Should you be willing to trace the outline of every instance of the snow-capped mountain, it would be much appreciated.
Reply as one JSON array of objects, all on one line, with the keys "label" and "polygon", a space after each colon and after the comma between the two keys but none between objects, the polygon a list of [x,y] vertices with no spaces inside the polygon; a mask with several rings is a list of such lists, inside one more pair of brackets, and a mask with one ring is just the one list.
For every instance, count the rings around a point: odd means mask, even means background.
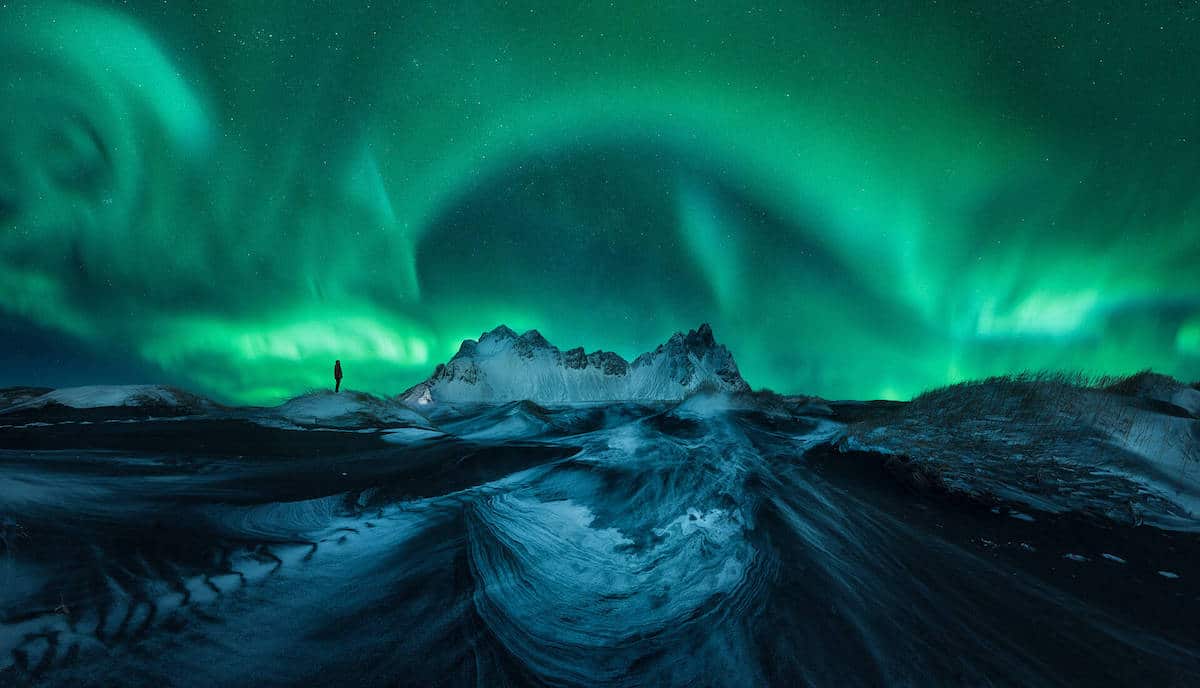
[{"label": "snow-capped mountain", "polygon": [[439,402],[499,402],[529,400],[541,403],[629,400],[678,400],[701,388],[732,392],[749,391],[729,350],[715,341],[711,328],[703,323],[698,329],[673,335],[666,343],[628,362],[615,353],[602,351],[586,353],[582,347],[561,351],[534,329],[519,335],[504,325],[482,334],[478,340],[465,340],[457,354],[427,380],[407,390],[402,396],[404,401],[421,405]]}]

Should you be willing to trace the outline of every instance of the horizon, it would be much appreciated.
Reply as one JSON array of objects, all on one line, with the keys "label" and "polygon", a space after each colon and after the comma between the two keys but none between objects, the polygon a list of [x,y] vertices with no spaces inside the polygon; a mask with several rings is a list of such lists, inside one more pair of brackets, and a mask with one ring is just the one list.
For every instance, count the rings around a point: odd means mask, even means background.
[{"label": "horizon", "polygon": [[[859,398],[845,397],[826,397],[801,390],[780,390],[754,384],[747,380],[752,392],[768,392],[785,396],[809,396],[834,401],[909,401],[924,394],[957,384],[982,382],[995,377],[1014,379],[1025,377],[1063,381],[1086,387],[1107,386],[1146,374],[1165,375],[1188,387],[1200,388],[1200,381],[1174,377],[1152,369],[1145,368],[1125,374],[1092,374],[1076,370],[1025,370],[951,381],[919,390],[905,398],[880,396]],[[148,380],[144,381],[95,381],[77,384],[49,385],[25,384],[0,384],[0,390],[19,387],[60,389],[78,387],[125,387],[148,386],[171,387],[199,395],[225,406],[273,406],[302,397],[320,393],[333,393],[330,385],[316,385],[296,391],[248,398],[223,398],[219,393],[171,382]],[[433,364],[430,374],[439,366],[451,360],[466,342],[477,342],[485,336],[501,329],[508,329],[514,336],[519,338],[531,333],[542,334],[538,328],[518,329],[502,323],[484,330],[478,336],[462,339],[454,349],[455,353]],[[399,397],[429,379],[431,375],[426,375],[401,388],[389,390],[359,387],[347,384],[343,388],[343,393],[359,393],[384,398]],[[655,347],[630,355],[580,345],[564,347],[542,335],[550,346],[561,353],[580,347],[589,353],[614,353],[628,363],[643,354],[653,351]],[[710,324],[703,322],[695,327],[676,330],[662,339],[661,344],[676,336],[686,336]],[[713,330],[714,342],[719,347],[728,348]],[[736,352],[730,350],[730,354],[736,363]]]}]

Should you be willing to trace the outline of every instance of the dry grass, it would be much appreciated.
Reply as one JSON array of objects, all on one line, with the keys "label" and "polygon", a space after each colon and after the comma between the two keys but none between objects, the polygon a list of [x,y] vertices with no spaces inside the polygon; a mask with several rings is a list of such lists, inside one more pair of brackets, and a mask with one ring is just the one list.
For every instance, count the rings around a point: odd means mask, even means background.
[{"label": "dry grass", "polygon": [[1089,376],[1078,373],[1041,372],[991,377],[983,380],[967,382],[926,391],[914,399],[903,411],[904,415],[925,415],[949,422],[1000,415],[1016,420],[1050,423],[1054,427],[1088,425],[1096,426],[1116,416],[1125,426],[1132,419],[1118,409],[1128,408],[1127,398],[1147,396],[1153,389],[1184,385],[1169,377],[1145,370],[1128,376]]},{"label": "dry grass", "polygon": [[1047,440],[1061,441],[1063,432],[1074,432],[1098,421],[1097,412],[1088,417],[1088,405],[1079,403],[1083,390],[1094,390],[1112,384],[1113,380],[1060,373],[1023,373],[1015,376],[1002,376],[935,389],[921,394],[901,410],[902,417],[920,419],[933,427],[956,428],[980,422],[995,424],[1002,422],[1019,422],[1026,431],[1033,430],[1031,438],[1043,437]]},{"label": "dry grass", "polygon": [[1155,382],[1154,378],[1160,378],[1167,380],[1164,376],[1157,375],[1150,370],[1146,369],[1132,375],[1118,379],[1109,384],[1102,386],[1107,390],[1119,394],[1130,396],[1136,395],[1149,384]]},{"label": "dry grass", "polygon": [[[1186,460],[1200,462],[1200,447],[1174,434],[1160,434],[1154,415],[1130,400],[1158,387],[1183,384],[1147,370],[1125,377],[1091,377],[1080,374],[1050,373],[1025,373],[962,383],[927,391],[894,412],[858,423],[854,434],[865,435],[878,428],[907,429],[906,436],[919,438],[933,454],[940,454],[937,445],[951,440],[957,449],[989,454],[1001,449],[1010,455],[1015,451],[1027,457],[1052,456],[1072,446],[1081,447],[1111,438],[1122,440],[1125,446],[1152,446],[1157,442],[1171,444],[1162,449],[1178,449]],[[1173,446],[1182,441],[1186,446]]]},{"label": "dry grass", "polygon": [[902,482],[920,491],[934,491],[975,499],[994,494],[1024,494],[1035,503],[1056,504],[1068,510],[1097,509],[1107,517],[1138,522],[1143,512],[1183,515],[1177,504],[1141,489],[1138,485],[1091,468],[1121,461],[1133,453],[1185,469],[1200,462],[1200,445],[1188,424],[1194,421],[1162,413],[1143,397],[1183,386],[1170,378],[1145,371],[1128,377],[1090,377],[1078,374],[1034,373],[996,377],[929,390],[910,401],[850,424],[847,429],[848,446],[884,453],[888,470]]},{"label": "dry grass", "polygon": [[1152,377],[1166,378],[1147,369],[1128,376],[1091,376],[1076,372],[1028,371],[1013,375],[994,376],[980,380],[969,381],[933,389],[924,392],[912,401],[917,402],[925,398],[937,397],[951,390],[960,390],[975,387],[986,387],[997,390],[1021,390],[1031,385],[1066,390],[1093,389],[1104,390],[1120,394],[1134,394],[1142,388],[1142,383]]}]

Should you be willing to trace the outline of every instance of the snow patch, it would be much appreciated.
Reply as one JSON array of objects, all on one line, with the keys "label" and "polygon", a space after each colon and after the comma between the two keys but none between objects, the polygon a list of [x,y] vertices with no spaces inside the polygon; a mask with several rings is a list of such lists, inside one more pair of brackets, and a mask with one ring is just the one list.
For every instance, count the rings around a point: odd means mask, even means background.
[{"label": "snow patch", "polygon": [[25,408],[38,408],[52,404],[81,409],[118,407],[163,406],[177,407],[185,402],[185,395],[177,391],[166,387],[154,385],[125,385],[113,386],[97,385],[57,389],[40,396],[12,406],[9,410],[15,410]]},{"label": "snow patch", "polygon": [[418,442],[430,440],[447,436],[443,433],[432,429],[411,427],[385,431],[381,436],[383,440],[391,443],[402,444],[410,444]]},{"label": "snow patch", "polygon": [[1144,403],[1145,396],[1071,385],[1059,381],[1016,378],[965,384],[929,393],[891,412],[849,426],[837,446],[843,451],[862,451],[898,456],[931,470],[949,491],[994,497],[1044,513],[1087,511],[1101,513],[1116,521],[1184,531],[1200,531],[1200,420]]},{"label": "snow patch", "polygon": [[277,427],[292,427],[307,428],[315,426],[331,427],[338,429],[352,429],[406,426],[429,428],[431,424],[427,418],[401,403],[359,392],[345,391],[338,393],[326,391],[318,391],[292,399],[277,407],[266,410],[265,416],[256,419],[260,424]]},{"label": "snow patch", "polygon": [[1194,416],[1200,416],[1200,390],[1189,388],[1185,388],[1174,393],[1170,399],[1171,403],[1185,410]]}]

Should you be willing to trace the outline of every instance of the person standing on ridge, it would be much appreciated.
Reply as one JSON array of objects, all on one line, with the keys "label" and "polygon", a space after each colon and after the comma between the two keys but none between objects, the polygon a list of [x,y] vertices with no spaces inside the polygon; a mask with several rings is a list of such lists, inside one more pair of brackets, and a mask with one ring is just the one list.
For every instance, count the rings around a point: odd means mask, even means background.
[{"label": "person standing on ridge", "polygon": [[335,388],[335,393],[340,392],[340,384],[343,377],[342,368],[339,360],[335,360],[334,370]]}]

